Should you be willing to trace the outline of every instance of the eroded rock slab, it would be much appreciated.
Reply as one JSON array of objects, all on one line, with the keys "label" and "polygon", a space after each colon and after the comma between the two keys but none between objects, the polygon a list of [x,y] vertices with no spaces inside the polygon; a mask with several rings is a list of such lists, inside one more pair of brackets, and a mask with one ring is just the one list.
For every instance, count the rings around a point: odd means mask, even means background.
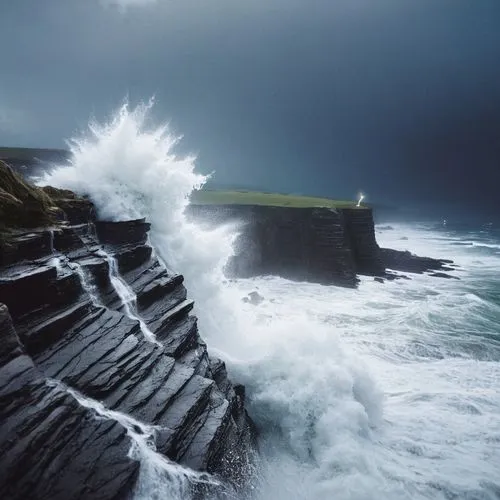
[{"label": "eroded rock slab", "polygon": [[[253,456],[253,430],[245,410],[224,369],[218,368],[215,376],[204,342],[200,339],[196,318],[190,314],[194,303],[189,298],[181,275],[169,273],[153,255],[151,247],[146,245],[148,224],[141,220],[127,223],[101,223],[97,231],[88,223],[67,224],[51,231],[49,243],[39,252],[24,252],[22,259],[0,269],[0,297],[11,311],[13,322],[4,305],[0,309],[0,328],[4,342],[0,347],[0,415],[4,423],[0,432],[1,467],[0,498],[64,499],[77,498],[121,499],[130,497],[137,477],[139,464],[128,457],[131,442],[126,429],[114,420],[96,417],[94,412],[83,406],[64,387],[77,391],[82,397],[101,402],[107,408],[157,428],[157,449],[169,458],[196,469],[210,471],[242,488]],[[118,261],[119,278],[131,295],[130,303],[123,304],[110,276],[110,255]],[[144,326],[157,337],[155,342],[148,340],[143,331]],[[33,241],[46,242],[46,237],[35,236]],[[232,453],[236,445],[240,451],[237,456]],[[29,254],[37,258],[27,261]]]},{"label": "eroded rock slab", "polygon": [[115,500],[130,498],[138,474],[139,464],[127,456],[131,443],[126,430],[115,421],[96,419],[93,412],[81,406],[76,399],[62,388],[47,381],[43,373],[26,353],[17,335],[6,306],[0,304],[0,392],[0,499],[56,499],[65,500],[69,498]]},{"label": "eroded rock slab", "polygon": [[420,274],[433,271],[431,276],[447,278],[452,278],[452,276],[445,273],[443,271],[455,271],[455,266],[451,267],[454,261],[442,259],[435,259],[427,257],[421,257],[406,251],[402,251],[386,248],[381,248],[381,256],[385,267],[391,270],[410,273]]}]

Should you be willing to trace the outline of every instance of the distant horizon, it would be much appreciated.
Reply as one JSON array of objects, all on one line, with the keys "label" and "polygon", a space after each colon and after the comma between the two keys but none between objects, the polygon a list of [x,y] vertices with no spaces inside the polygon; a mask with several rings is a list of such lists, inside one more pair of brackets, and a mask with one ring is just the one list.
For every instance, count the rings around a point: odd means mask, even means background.
[{"label": "distant horizon", "polygon": [[165,125],[183,140],[176,148],[180,154],[196,154],[198,171],[205,175],[215,171],[224,182],[236,185],[254,184],[274,191],[314,193],[318,196],[354,197],[362,189],[370,198],[395,205],[457,201],[470,210],[500,211],[500,65],[500,1],[494,0],[475,2],[468,0],[356,0],[301,2],[294,0],[210,1],[121,0],[126,7],[116,8],[121,1],[21,0],[3,3],[0,19],[0,46],[5,48],[2,57],[2,78],[0,84],[0,143],[27,146],[49,145],[54,149],[65,149],[65,139],[87,135],[89,121],[106,124],[125,102],[131,109],[155,99],[146,125]]},{"label": "distant horizon", "polygon": [[[458,201],[454,203],[448,200],[438,203],[422,202],[404,203],[386,202],[377,199],[371,200],[369,194],[363,202],[369,207],[373,209],[375,220],[379,223],[402,221],[414,222],[437,221],[447,218],[451,221],[456,220],[472,221],[485,220],[498,222],[500,217],[494,209],[489,210],[479,207],[472,211],[460,205]],[[242,184],[228,182],[218,179],[216,175],[209,179],[202,189],[214,190],[252,191],[273,194],[283,194],[299,196],[323,197],[331,199],[343,199],[347,201],[357,201],[353,198],[341,197],[333,193],[326,197],[314,192],[306,192],[278,190],[250,183]],[[53,153],[59,154],[64,153],[70,154],[69,149],[45,148],[21,148],[0,146],[0,159],[9,160],[14,158],[2,156],[6,150],[13,149],[23,153],[36,151],[48,154]],[[29,172],[27,177],[36,177],[36,173]],[[24,161],[26,155],[22,155],[20,161]],[[22,170],[16,168],[21,174],[26,175]],[[12,165],[18,168],[19,165]],[[48,157],[46,161],[51,161]]]}]

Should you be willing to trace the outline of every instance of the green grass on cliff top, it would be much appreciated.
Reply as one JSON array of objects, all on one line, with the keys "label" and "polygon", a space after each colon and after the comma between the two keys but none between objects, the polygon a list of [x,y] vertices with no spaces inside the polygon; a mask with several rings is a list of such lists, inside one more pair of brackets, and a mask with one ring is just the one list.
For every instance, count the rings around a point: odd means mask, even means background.
[{"label": "green grass on cliff top", "polygon": [[280,194],[246,191],[229,191],[201,190],[193,193],[191,198],[191,202],[196,205],[257,205],[283,207],[304,208],[318,207],[337,208],[356,208],[356,201],[333,200],[325,198]]},{"label": "green grass on cliff top", "polygon": [[[201,190],[193,193],[191,200],[193,204],[204,205],[255,205],[300,208],[322,207],[333,208],[356,208],[356,201],[340,200],[334,200],[326,198],[262,192],[255,191],[235,190]],[[5,158],[30,161],[35,157],[43,158],[54,154],[67,155],[67,151],[59,149],[29,148],[5,147],[0,147],[0,159]],[[367,208],[365,205],[359,208]]]}]

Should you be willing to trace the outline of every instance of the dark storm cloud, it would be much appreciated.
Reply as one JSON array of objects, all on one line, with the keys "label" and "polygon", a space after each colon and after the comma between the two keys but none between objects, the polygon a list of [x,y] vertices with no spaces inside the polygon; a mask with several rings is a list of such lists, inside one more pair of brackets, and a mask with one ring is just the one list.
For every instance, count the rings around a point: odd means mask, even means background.
[{"label": "dark storm cloud", "polygon": [[360,189],[365,189],[372,200],[397,202],[402,199],[435,201],[441,196],[450,201],[464,200],[472,205],[494,201],[500,160],[500,3],[496,0],[264,0],[245,1],[223,0],[143,1],[120,11],[107,0],[19,0],[0,6],[0,47],[2,63],[0,85],[0,141],[36,145],[61,145],[63,139],[85,124],[90,114],[105,116],[127,93],[133,102],[156,94],[158,119],[170,119],[175,129],[184,134],[184,148],[199,153],[199,167],[206,172],[215,169],[217,182],[333,196],[352,196]]}]

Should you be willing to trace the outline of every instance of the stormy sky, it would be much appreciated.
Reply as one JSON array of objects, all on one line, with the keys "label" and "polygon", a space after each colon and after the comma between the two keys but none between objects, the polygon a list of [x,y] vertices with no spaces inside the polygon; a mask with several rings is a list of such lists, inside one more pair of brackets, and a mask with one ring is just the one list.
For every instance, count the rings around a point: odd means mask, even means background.
[{"label": "stormy sky", "polygon": [[182,149],[198,154],[198,168],[204,172],[216,171],[215,180],[222,185],[247,186],[271,190],[353,198],[360,189],[366,191],[368,200],[379,203],[436,203],[439,199],[466,208],[500,210],[500,97],[500,0],[4,0],[0,0],[0,144],[5,145],[64,147],[64,140],[84,128],[90,116],[104,118],[128,96],[133,104],[156,95],[155,119],[170,122],[174,130],[184,135]]}]

